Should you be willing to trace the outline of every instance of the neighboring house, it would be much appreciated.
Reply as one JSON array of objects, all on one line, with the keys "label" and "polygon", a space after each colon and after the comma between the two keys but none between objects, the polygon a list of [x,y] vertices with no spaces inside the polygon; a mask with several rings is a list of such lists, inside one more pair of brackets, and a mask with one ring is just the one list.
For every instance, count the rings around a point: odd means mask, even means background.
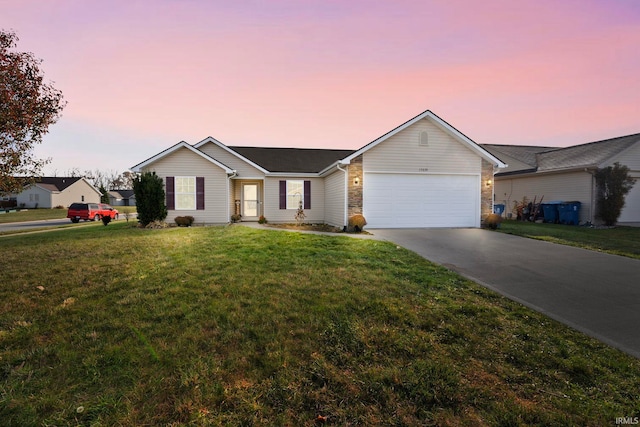
[{"label": "neighboring house", "polygon": [[53,208],[59,206],[67,207],[74,202],[84,202],[99,203],[101,193],[84,178],[80,177],[40,177],[35,184],[24,188],[22,192],[16,195],[17,206],[29,208]]},{"label": "neighboring house", "polygon": [[112,190],[108,192],[110,202],[108,203],[113,206],[135,206],[136,204],[134,191],[129,189],[130,190]]},{"label": "neighboring house", "polygon": [[539,200],[544,196],[544,201],[580,201],[580,223],[598,223],[595,217],[596,207],[596,186],[594,174],[597,169],[612,166],[616,161],[630,169],[630,175],[636,179],[636,183],[626,198],[626,202],[618,222],[623,223],[640,223],[640,134],[625,136],[563,148],[549,147],[483,144],[482,147],[506,163],[508,167],[495,175],[495,203],[506,204],[506,211],[510,213],[514,201],[520,201],[526,196],[531,202],[535,196]]},{"label": "neighboring house", "polygon": [[184,215],[192,215],[196,222],[209,224],[228,223],[232,214],[241,214],[243,221],[257,221],[262,214],[271,222],[294,222],[297,209],[302,204],[306,222],[345,226],[350,216],[362,213],[371,227],[480,227],[481,219],[492,211],[493,189],[492,182],[495,171],[507,165],[433,113],[427,110],[358,150],[345,150],[245,147],[227,146],[210,136],[194,145],[181,142],[134,166],[133,172],[155,171],[164,181],[169,220]]}]

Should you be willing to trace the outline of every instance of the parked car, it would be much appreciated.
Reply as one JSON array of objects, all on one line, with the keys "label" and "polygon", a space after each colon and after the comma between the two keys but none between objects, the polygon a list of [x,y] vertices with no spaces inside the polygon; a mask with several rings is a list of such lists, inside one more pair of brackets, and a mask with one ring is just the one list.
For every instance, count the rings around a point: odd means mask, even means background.
[{"label": "parked car", "polygon": [[73,203],[69,206],[67,217],[74,223],[78,223],[81,219],[85,221],[95,221],[107,216],[113,219],[118,219],[119,212],[108,204],[90,203]]}]

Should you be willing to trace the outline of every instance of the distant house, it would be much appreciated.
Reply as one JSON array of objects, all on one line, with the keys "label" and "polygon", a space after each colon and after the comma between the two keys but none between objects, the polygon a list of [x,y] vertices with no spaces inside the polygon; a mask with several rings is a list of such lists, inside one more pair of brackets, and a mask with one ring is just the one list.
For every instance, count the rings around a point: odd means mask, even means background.
[{"label": "distant house", "polygon": [[506,204],[506,211],[510,213],[514,201],[521,201],[525,196],[530,200],[537,196],[538,201],[544,195],[544,201],[580,201],[580,223],[599,223],[595,217],[596,207],[596,186],[594,174],[597,169],[611,166],[616,162],[629,167],[631,176],[636,179],[636,183],[626,198],[626,202],[618,221],[620,224],[629,223],[640,223],[640,134],[636,134],[562,148],[552,147],[482,144],[482,147],[507,164],[507,168],[500,170],[495,176],[495,204]]},{"label": "distant house", "polygon": [[108,192],[109,196],[109,203],[113,206],[135,206],[136,202],[135,195],[133,190],[112,190]]},{"label": "distant house", "polygon": [[228,146],[210,136],[194,145],[181,142],[134,166],[132,170],[136,172],[154,171],[165,183],[166,204],[170,220],[176,216],[191,215],[200,223],[228,223],[234,214],[242,215],[242,221],[257,221],[263,215],[271,222],[293,222],[299,206],[305,210],[305,222],[345,226],[349,217],[355,214],[364,214],[369,228],[455,227],[479,227],[482,219],[492,211],[494,170],[505,166],[501,161],[428,109],[357,150],[302,149]]},{"label": "distant house", "polygon": [[80,177],[40,177],[36,183],[25,188],[21,193],[14,195],[17,202],[17,206],[28,208],[53,208],[59,206],[68,207],[71,203],[78,202],[100,203],[100,199],[101,193],[84,178]]}]

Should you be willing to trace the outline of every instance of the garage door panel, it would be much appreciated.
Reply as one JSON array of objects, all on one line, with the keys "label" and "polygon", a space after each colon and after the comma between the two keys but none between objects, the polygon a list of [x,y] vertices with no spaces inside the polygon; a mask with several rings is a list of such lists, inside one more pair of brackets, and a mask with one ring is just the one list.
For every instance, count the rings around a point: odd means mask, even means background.
[{"label": "garage door panel", "polygon": [[618,222],[640,222],[640,177],[633,176],[636,178],[636,183],[629,193],[625,196],[625,204],[621,212]]},{"label": "garage door panel", "polygon": [[371,228],[448,227],[478,227],[479,205],[479,177],[464,175],[422,175],[400,174],[382,174],[368,173],[364,181],[364,214]]}]

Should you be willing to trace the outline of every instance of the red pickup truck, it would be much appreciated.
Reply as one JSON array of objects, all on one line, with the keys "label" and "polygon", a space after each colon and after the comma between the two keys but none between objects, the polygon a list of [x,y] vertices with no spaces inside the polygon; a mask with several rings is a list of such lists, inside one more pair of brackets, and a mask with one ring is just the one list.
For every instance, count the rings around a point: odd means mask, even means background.
[{"label": "red pickup truck", "polygon": [[68,210],[67,218],[70,218],[71,222],[78,223],[81,219],[85,221],[95,221],[107,216],[113,219],[117,219],[119,212],[108,204],[86,203],[72,203]]}]

